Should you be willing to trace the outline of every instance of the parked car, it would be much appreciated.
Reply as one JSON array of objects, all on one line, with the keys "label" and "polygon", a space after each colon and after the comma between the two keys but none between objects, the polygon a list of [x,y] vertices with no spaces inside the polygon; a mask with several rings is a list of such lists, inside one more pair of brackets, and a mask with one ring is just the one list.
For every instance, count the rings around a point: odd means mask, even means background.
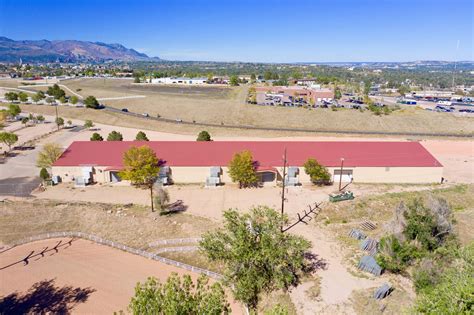
[{"label": "parked car", "polygon": [[151,116],[147,113],[143,113],[142,116],[147,117]]},{"label": "parked car", "polygon": [[127,108],[122,108],[121,111],[124,112],[129,112]]}]

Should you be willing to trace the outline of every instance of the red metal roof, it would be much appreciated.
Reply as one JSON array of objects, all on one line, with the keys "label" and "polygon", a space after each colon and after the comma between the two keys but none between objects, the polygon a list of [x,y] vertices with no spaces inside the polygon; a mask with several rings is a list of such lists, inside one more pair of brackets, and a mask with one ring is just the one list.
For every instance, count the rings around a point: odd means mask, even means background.
[{"label": "red metal roof", "polygon": [[319,142],[301,141],[297,142],[263,141],[214,141],[208,142],[186,141],[152,141],[148,142],[130,141],[76,141],[71,144],[53,166],[70,166],[89,165],[121,168],[123,152],[132,146],[147,145],[153,149],[159,159],[169,166],[227,166],[235,153],[245,150],[251,151],[254,159],[260,168],[277,167],[283,165],[282,158],[286,147],[289,166],[302,166],[308,158],[315,158],[322,164],[328,167],[335,167],[339,166],[343,157],[345,166],[360,167],[441,167],[442,165],[418,142]]}]

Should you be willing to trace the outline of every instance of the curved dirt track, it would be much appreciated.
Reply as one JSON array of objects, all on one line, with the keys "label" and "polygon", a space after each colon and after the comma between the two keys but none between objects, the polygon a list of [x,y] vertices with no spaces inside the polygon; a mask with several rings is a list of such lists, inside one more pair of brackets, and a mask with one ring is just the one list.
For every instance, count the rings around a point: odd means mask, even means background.
[{"label": "curved dirt track", "polygon": [[[121,310],[125,311],[132,295],[137,282],[146,280],[148,276],[154,276],[164,282],[172,271],[180,274],[189,273],[194,279],[199,275],[187,272],[182,269],[108,247],[99,245],[88,240],[64,238],[66,239],[52,239],[34,242],[22,245],[0,252],[0,313],[14,313],[29,312],[38,313],[42,310],[55,313],[96,314],[108,314]],[[234,302],[232,309],[234,314],[242,314],[240,306]],[[35,256],[23,261],[32,251]],[[61,241],[60,246],[53,248]],[[46,247],[49,248],[41,255]]]}]

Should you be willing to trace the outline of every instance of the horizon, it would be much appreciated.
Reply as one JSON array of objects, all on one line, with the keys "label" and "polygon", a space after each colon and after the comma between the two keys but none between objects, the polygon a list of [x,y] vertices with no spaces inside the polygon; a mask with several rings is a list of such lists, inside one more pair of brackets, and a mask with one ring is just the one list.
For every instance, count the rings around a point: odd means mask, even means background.
[{"label": "horizon", "polygon": [[[81,5],[53,0],[16,2],[9,0],[0,0],[0,35],[15,40],[73,40],[119,44],[152,57],[158,57],[167,61],[188,61],[307,64],[316,63],[397,63],[421,61],[469,62],[474,61],[472,39],[472,16],[465,6],[472,7],[472,3],[464,0],[452,1],[447,5],[441,1],[389,1],[382,3],[367,0],[354,4],[348,1],[301,1],[294,3],[287,1],[263,1],[255,4],[247,0],[232,3],[207,0],[172,3],[154,2],[143,0],[130,3],[124,0],[95,3],[90,0],[83,1]],[[67,16],[66,22],[60,19],[40,21],[41,27],[35,27],[38,15]]]}]

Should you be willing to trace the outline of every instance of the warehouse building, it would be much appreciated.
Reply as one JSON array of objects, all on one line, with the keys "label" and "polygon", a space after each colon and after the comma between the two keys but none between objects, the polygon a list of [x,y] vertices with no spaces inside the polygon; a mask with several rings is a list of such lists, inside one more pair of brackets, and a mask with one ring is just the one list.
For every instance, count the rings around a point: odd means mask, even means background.
[{"label": "warehouse building", "polygon": [[310,177],[305,173],[303,165],[311,157],[328,168],[334,182],[338,182],[341,175],[343,182],[376,183],[429,183],[438,182],[442,179],[443,167],[419,142],[318,142],[301,141],[297,142],[271,141],[214,141],[208,142],[186,141],[152,141],[148,142],[130,141],[112,141],[108,142],[78,141],[70,145],[52,167],[52,175],[63,182],[80,181],[87,183],[108,183],[120,181],[119,171],[123,168],[122,159],[124,153],[129,147],[147,145],[155,151],[161,165],[160,178],[166,183],[206,183],[210,185],[231,183],[227,167],[234,154],[246,150],[252,153],[256,170],[262,183],[266,185],[275,185],[283,178],[283,153],[287,151],[287,173],[286,182],[291,185],[310,184]]},{"label": "warehouse building", "polygon": [[201,77],[197,78],[181,77],[166,77],[162,78],[157,78],[151,79],[150,83],[155,84],[174,84],[193,85],[199,85],[206,84],[207,82],[207,78]]}]

